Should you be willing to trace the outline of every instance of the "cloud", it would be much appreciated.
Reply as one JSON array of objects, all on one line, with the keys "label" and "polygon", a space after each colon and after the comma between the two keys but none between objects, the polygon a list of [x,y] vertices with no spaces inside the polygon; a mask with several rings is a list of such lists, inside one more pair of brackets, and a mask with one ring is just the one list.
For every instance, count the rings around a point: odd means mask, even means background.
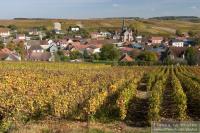
[{"label": "cloud", "polygon": [[119,7],[120,5],[116,3],[112,4],[113,7]]},{"label": "cloud", "polygon": [[197,6],[193,6],[189,8],[195,9],[199,8]]}]

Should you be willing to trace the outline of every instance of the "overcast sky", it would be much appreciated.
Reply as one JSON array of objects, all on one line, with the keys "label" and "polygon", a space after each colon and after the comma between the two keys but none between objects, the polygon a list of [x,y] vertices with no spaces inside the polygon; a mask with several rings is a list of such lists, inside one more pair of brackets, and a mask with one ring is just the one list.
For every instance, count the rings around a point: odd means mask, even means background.
[{"label": "overcast sky", "polygon": [[6,19],[19,17],[40,18],[90,18],[111,17],[141,17],[148,18],[146,17],[165,16],[194,16],[200,16],[200,0],[1,0],[0,7],[0,19]]}]

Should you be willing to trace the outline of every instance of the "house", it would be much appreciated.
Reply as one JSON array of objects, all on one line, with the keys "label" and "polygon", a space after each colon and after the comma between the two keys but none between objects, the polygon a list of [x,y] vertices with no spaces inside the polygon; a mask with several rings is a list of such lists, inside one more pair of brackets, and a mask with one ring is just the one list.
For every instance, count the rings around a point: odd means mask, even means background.
[{"label": "house", "polygon": [[[31,40],[27,42],[27,49],[29,49],[33,44],[33,46],[37,46],[43,48],[41,49],[46,50],[51,46],[51,42],[44,40]],[[38,46],[38,45],[39,45],[40,46]]]},{"label": "house", "polygon": [[75,27],[70,27],[69,30],[73,32],[77,32],[80,31],[80,27],[78,26],[73,26]]},{"label": "house", "polygon": [[36,44],[32,44],[30,47],[29,49],[28,47],[28,52],[31,53],[43,53],[45,51],[40,45]]},{"label": "house", "polygon": [[61,31],[62,29],[62,25],[60,24],[62,23],[56,22],[54,24],[54,30],[56,30]]},{"label": "house", "polygon": [[16,37],[17,40],[26,40],[26,35],[24,34],[17,34]]},{"label": "house", "polygon": [[0,60],[11,61],[21,61],[21,58],[19,54],[9,50],[10,49],[5,48],[3,49],[1,49],[0,52]]},{"label": "house", "polygon": [[104,40],[105,38],[106,37],[97,32],[93,32],[90,34],[92,39],[100,40]]},{"label": "house", "polygon": [[11,34],[9,29],[7,28],[0,28],[0,36],[3,37],[9,37]]},{"label": "house", "polygon": [[28,34],[33,36],[37,36],[42,32],[39,32],[37,28],[31,28],[33,29],[29,29]]},{"label": "house", "polygon": [[34,43],[32,44],[31,44],[29,48],[27,50],[27,60],[34,61],[54,61],[54,57],[53,53],[47,52],[44,50],[40,44],[41,43]]},{"label": "house", "polygon": [[55,45],[53,45],[49,47],[49,52],[52,53],[56,53],[58,51],[58,47]]},{"label": "house", "polygon": [[33,52],[29,54],[27,58],[27,60],[34,61],[54,61],[55,59],[54,60],[54,55],[53,55],[49,52]]},{"label": "house", "polygon": [[123,42],[118,42],[116,43],[112,43],[117,47],[123,47],[124,42],[123,44]]},{"label": "house", "polygon": [[54,25],[54,32],[57,34],[61,34],[62,27],[61,23],[57,22],[55,22]]},{"label": "house", "polygon": [[180,40],[172,40],[170,43],[172,47],[184,47],[184,41]]},{"label": "house", "polygon": [[151,37],[150,39],[150,43],[155,44],[161,44],[164,39],[163,37]]},{"label": "house", "polygon": [[137,43],[142,43],[142,41],[143,37],[141,36],[136,36],[136,38],[135,38]]},{"label": "house", "polygon": [[99,53],[101,52],[102,45],[91,45],[86,48],[86,49],[88,52],[92,54]]},{"label": "house", "polygon": [[5,59],[5,61],[21,61],[21,56],[20,58],[19,54],[13,53],[9,54],[8,55]]},{"label": "house", "polygon": [[100,35],[105,38],[107,38],[111,37],[112,34],[109,32],[100,32]]},{"label": "house", "polygon": [[122,62],[133,62],[134,61],[133,58],[131,58],[128,54],[124,54],[120,59],[119,61]]},{"label": "house", "polygon": [[166,51],[167,55],[169,56],[171,60],[182,61],[186,60],[185,59],[185,52],[187,48],[185,47],[169,47]]},{"label": "house", "polygon": [[121,36],[120,38],[120,33],[119,33],[116,31],[112,38],[114,39],[112,40],[120,40]]}]

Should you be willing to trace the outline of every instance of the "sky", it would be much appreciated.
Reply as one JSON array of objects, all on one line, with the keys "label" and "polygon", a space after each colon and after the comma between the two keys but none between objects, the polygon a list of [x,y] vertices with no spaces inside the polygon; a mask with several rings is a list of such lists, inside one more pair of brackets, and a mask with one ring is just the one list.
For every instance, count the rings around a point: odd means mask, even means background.
[{"label": "sky", "polygon": [[93,18],[116,17],[138,17],[145,18],[161,16],[200,16],[200,0],[1,0],[0,7],[0,19],[9,19],[22,17],[31,18],[61,18],[76,19]]}]

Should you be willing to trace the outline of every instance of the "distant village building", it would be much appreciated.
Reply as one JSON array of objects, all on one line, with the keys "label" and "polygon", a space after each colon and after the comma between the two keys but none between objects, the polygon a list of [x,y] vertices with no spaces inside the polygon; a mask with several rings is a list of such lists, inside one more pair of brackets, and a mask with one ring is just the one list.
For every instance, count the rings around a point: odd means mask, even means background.
[{"label": "distant village building", "polygon": [[40,34],[40,33],[37,28],[32,28],[34,29],[30,29],[28,33],[30,35],[36,36]]},{"label": "distant village building", "polygon": [[8,50],[10,49],[5,48],[3,49],[1,49],[0,52],[0,60],[11,61],[21,61],[21,57],[18,53]]},{"label": "distant village building", "polygon": [[69,29],[69,30],[73,32],[77,32],[80,31],[80,27],[78,26],[71,27],[71,25]]},{"label": "distant village building", "polygon": [[138,43],[142,43],[142,41],[143,37],[141,36],[136,36],[136,42]]},{"label": "distant village building", "polygon": [[61,25],[61,23],[57,22],[55,22],[54,25],[54,30],[62,31],[60,30],[62,30]]},{"label": "distant village building", "polygon": [[28,42],[27,47],[27,60],[36,61],[54,61],[54,57],[53,53],[48,52],[41,46],[44,45],[48,45],[47,41],[33,40],[32,40]]},{"label": "distant village building", "polygon": [[175,47],[184,47],[184,41],[180,40],[172,40],[171,43],[172,46]]},{"label": "distant village building", "polygon": [[3,37],[8,37],[12,34],[10,34],[10,30],[7,28],[0,28],[0,36]]},{"label": "distant village building", "polygon": [[120,58],[120,62],[133,62],[135,60],[128,55],[129,54],[125,54]]},{"label": "distant village building", "polygon": [[55,22],[54,25],[54,30],[56,34],[60,34],[62,29],[62,27],[61,23],[57,22]]},{"label": "distant village building", "polygon": [[99,40],[103,40],[107,37],[102,34],[98,32],[94,32],[92,33],[91,34],[91,38],[94,39]]},{"label": "distant village building", "polygon": [[120,40],[121,36],[120,38],[120,33],[118,33],[117,30],[113,36],[113,40]]},{"label": "distant village building", "polygon": [[164,39],[163,37],[151,37],[150,40],[151,43],[154,44],[161,44]]},{"label": "distant village building", "polygon": [[24,34],[17,34],[16,37],[17,40],[26,40],[26,35]]}]

